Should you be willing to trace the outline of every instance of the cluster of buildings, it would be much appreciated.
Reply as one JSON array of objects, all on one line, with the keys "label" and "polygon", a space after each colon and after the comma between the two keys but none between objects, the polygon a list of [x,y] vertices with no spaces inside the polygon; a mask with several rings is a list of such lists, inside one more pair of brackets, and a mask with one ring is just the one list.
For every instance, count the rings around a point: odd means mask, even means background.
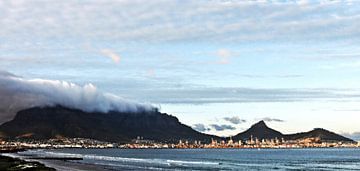
[{"label": "cluster of buildings", "polygon": [[297,140],[284,140],[283,138],[279,139],[278,138],[272,139],[264,139],[260,140],[257,138],[250,137],[250,139],[243,141],[242,140],[236,141],[232,140],[231,138],[227,141],[223,140],[221,141],[213,140],[208,144],[202,144],[199,142],[195,141],[194,144],[189,144],[186,140],[185,143],[181,141],[175,147],[182,148],[194,148],[192,147],[199,148],[331,148],[354,147],[360,147],[360,142],[358,143],[331,142],[324,142],[319,138],[309,138]]},{"label": "cluster of buildings", "polygon": [[15,149],[13,150],[19,149],[40,148],[113,148],[118,146],[117,144],[100,141],[91,139],[79,138],[62,138],[64,139],[60,139],[38,140],[22,140],[4,141],[0,141],[0,149]]},{"label": "cluster of buildings", "polygon": [[220,141],[212,139],[211,143],[203,143],[200,141],[196,141],[181,140],[177,143],[159,143],[151,140],[147,140],[141,137],[134,139],[131,143],[125,144],[121,144],[105,142],[91,139],[78,138],[74,138],[52,139],[41,141],[30,140],[22,141],[0,141],[0,150],[18,149],[39,148],[129,148],[133,149],[142,148],[333,148],[342,148],[346,147],[353,148],[360,147],[360,142],[356,143],[332,142],[327,142],[323,141],[319,138],[309,138],[297,140],[287,140],[275,138],[273,139],[260,139],[251,137],[247,140],[243,141],[242,140],[236,141],[230,138],[229,140],[220,140]]},{"label": "cluster of buildings", "polygon": [[276,138],[272,139],[262,139],[260,140],[251,136],[248,140],[243,140],[235,141],[231,138],[228,140],[216,140],[212,139],[210,143],[203,143],[200,141],[196,141],[181,140],[176,144],[172,144],[156,143],[152,141],[139,138],[133,141],[133,143],[122,145],[119,147],[124,148],[355,148],[360,147],[360,142],[356,143],[335,141],[331,142],[323,141],[319,138],[310,138],[295,140],[286,140],[282,138],[280,139]]}]

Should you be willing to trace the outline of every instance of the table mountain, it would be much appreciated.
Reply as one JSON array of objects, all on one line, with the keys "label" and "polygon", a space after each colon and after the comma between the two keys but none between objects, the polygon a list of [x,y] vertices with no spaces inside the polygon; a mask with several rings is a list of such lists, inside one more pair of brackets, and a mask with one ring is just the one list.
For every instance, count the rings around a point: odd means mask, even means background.
[{"label": "table mountain", "polygon": [[8,138],[12,138],[27,137],[37,139],[48,139],[56,137],[81,138],[87,138],[105,141],[126,143],[139,136],[143,137],[146,139],[162,142],[176,142],[181,139],[194,140],[209,141],[213,138],[218,139],[219,137],[209,135],[198,132],[187,126],[179,122],[177,118],[173,116],[155,111],[138,113],[121,113],[117,112],[101,113],[96,112],[90,113],[79,110],[71,109],[59,106],[54,107],[35,107],[18,112],[14,119],[0,126],[0,134]]},{"label": "table mountain", "polygon": [[[5,123],[0,126],[0,136],[7,138],[20,138],[43,139],[48,139],[57,137],[80,138],[87,138],[112,142],[126,143],[140,136],[150,140],[154,140],[158,142],[176,142],[181,139],[190,141],[199,140],[203,142],[209,142],[212,138],[220,140],[221,138],[216,136],[204,134],[196,131],[190,127],[180,123],[176,117],[156,111],[135,113],[107,112],[109,113],[91,112],[91,113],[59,106],[54,107],[35,107],[18,112],[13,120]],[[287,140],[292,140],[308,138],[319,138],[323,141],[333,141],[354,142],[353,140],[323,129],[318,128],[308,132],[292,134],[287,135],[268,127],[264,121],[260,121],[247,130],[234,136],[233,140],[246,140],[253,136],[253,138],[266,139],[283,138]]]}]

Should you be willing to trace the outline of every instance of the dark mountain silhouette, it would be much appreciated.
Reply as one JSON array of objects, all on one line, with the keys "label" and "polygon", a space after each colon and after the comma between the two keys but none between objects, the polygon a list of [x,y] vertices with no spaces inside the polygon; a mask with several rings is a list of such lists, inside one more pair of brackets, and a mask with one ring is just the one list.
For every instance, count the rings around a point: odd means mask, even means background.
[{"label": "dark mountain silhouette", "polygon": [[247,130],[234,136],[233,139],[238,140],[243,140],[250,139],[251,136],[255,137],[261,140],[262,139],[270,139],[279,138],[283,137],[283,134],[275,130],[270,128],[266,125],[264,121],[261,121],[253,125]]},{"label": "dark mountain silhouette", "polygon": [[26,137],[36,139],[47,139],[56,137],[83,138],[90,138],[104,141],[125,143],[130,141],[138,136],[145,137],[143,138],[163,142],[176,142],[181,139],[185,139],[190,141],[195,140],[200,140],[207,143],[212,138],[219,139],[219,137],[209,135],[198,132],[187,126],[179,122],[177,118],[173,116],[155,111],[151,112],[135,113],[120,113],[116,112],[102,113],[89,113],[78,110],[58,106],[56,107],[46,107],[42,108],[38,107],[32,108],[18,112],[14,119],[0,126],[0,134],[8,138],[13,138]]},{"label": "dark mountain silhouette", "polygon": [[292,140],[309,138],[313,138],[315,137],[319,138],[323,141],[339,141],[350,142],[354,142],[353,140],[337,134],[321,128],[317,128],[313,130],[308,132],[299,133],[287,135],[285,135],[285,139]]},{"label": "dark mountain silhouette", "polygon": [[280,132],[270,128],[266,125],[264,121],[260,121],[252,126],[247,130],[234,136],[233,139],[236,140],[246,140],[250,139],[251,135],[253,138],[264,139],[272,139],[279,138],[277,139],[283,138],[286,140],[293,140],[309,138],[320,138],[321,141],[332,142],[336,142],[340,141],[345,142],[355,142],[355,141],[324,129],[318,128],[311,131],[307,132],[292,134],[283,134]]},{"label": "dark mountain silhouette", "polygon": [[[79,110],[57,106],[55,107],[35,107],[18,112],[13,120],[5,123],[0,126],[0,136],[11,139],[18,138],[47,139],[59,137],[78,138],[87,138],[112,142],[126,143],[140,136],[150,140],[154,140],[158,142],[177,142],[181,139],[190,141],[199,140],[203,142],[208,142],[212,139],[220,140],[224,138],[205,134],[195,131],[190,127],[180,123],[176,117],[156,111],[136,113],[122,113],[116,112],[102,113],[96,112],[90,113]],[[287,140],[292,140],[308,138],[319,138],[323,141],[333,141],[354,142],[353,140],[320,128],[307,132],[285,135],[280,132],[268,127],[264,121],[260,121],[247,130],[233,137],[234,140],[245,140],[252,138],[265,139],[283,138]]]}]

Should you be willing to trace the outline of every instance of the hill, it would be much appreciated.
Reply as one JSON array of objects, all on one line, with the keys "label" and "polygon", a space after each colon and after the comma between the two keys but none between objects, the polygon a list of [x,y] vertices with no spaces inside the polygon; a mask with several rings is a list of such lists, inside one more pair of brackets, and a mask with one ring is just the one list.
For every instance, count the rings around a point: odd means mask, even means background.
[{"label": "hill", "polygon": [[251,136],[255,137],[261,140],[262,139],[270,139],[279,138],[283,137],[283,134],[275,130],[268,127],[264,121],[261,121],[253,125],[247,130],[234,136],[233,139],[236,140],[243,140],[250,139]]},{"label": "hill", "polygon": [[247,130],[234,136],[233,139],[236,140],[246,140],[250,139],[251,135],[253,138],[264,139],[273,139],[277,138],[279,139],[283,138],[286,140],[294,140],[310,138],[318,138],[322,141],[331,142],[356,142],[353,140],[337,134],[333,132],[321,128],[317,128],[311,131],[307,132],[298,133],[292,134],[283,134],[280,132],[268,127],[264,121],[261,121],[253,125]]},{"label": "hill", "polygon": [[319,138],[323,141],[339,141],[348,142],[352,142],[353,140],[337,134],[333,132],[321,128],[317,128],[313,130],[308,132],[299,133],[287,135],[285,135],[285,139],[292,140],[310,138],[315,138],[313,137]]}]

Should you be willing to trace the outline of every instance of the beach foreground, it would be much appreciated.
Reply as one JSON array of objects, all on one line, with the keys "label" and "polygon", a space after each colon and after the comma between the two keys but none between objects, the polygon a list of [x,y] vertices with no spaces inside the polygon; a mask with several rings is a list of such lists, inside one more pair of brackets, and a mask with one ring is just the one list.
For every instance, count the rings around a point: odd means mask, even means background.
[{"label": "beach foreground", "polygon": [[[75,161],[82,160],[82,158],[66,157],[67,156],[61,157],[46,157],[42,156],[40,157],[36,157],[32,155],[27,155],[16,153],[4,153],[0,155],[0,171],[6,170],[13,171],[17,170],[34,171],[70,171],[68,170],[75,171],[105,171],[109,170],[101,166],[89,163],[85,163],[77,162]],[[26,151],[23,152],[26,153]]]},{"label": "beach foreground", "polygon": [[48,167],[43,164],[39,162],[33,161],[27,161],[16,158],[0,155],[0,170],[5,171],[14,171],[18,170],[33,171],[55,171],[55,169],[53,168]]}]

